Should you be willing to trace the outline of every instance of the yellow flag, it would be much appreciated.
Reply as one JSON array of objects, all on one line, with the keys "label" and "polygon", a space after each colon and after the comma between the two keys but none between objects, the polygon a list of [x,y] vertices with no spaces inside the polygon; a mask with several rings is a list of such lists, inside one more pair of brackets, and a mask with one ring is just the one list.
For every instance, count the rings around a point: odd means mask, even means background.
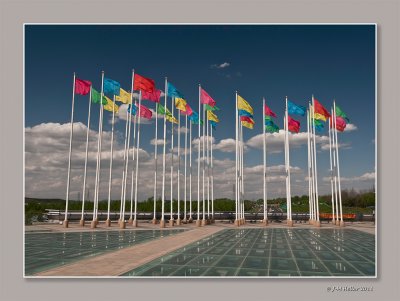
[{"label": "yellow flag", "polygon": [[171,116],[171,115],[167,115],[165,116],[168,121],[172,123],[179,124],[178,120],[174,117]]},{"label": "yellow flag", "polygon": [[131,102],[131,93],[130,93],[126,91],[121,88],[120,89],[120,95],[115,97],[115,100],[126,104],[130,104]]},{"label": "yellow flag", "polygon": [[175,98],[175,105],[178,110],[182,111],[186,111],[186,101],[182,98]]},{"label": "yellow flag", "polygon": [[241,121],[242,125],[245,127],[250,128],[248,129],[252,129],[254,128],[254,124],[246,121]]},{"label": "yellow flag", "polygon": [[[314,112],[314,119],[321,120],[325,122],[326,122],[327,119],[324,115]],[[313,106],[311,104],[310,108],[312,112],[313,110]]]},{"label": "yellow flag", "polygon": [[211,111],[207,111],[207,119],[212,121],[219,122],[219,120],[217,116]]},{"label": "yellow flag", "polygon": [[242,97],[238,95],[238,109],[240,110],[244,110],[248,112],[253,115],[254,115],[253,109],[246,100],[242,98]]},{"label": "yellow flag", "polygon": [[117,113],[119,109],[120,108],[116,105],[114,105],[113,101],[109,98],[106,96],[105,97],[107,101],[107,104],[103,106],[104,110],[106,110],[112,112],[114,107],[114,112]]}]

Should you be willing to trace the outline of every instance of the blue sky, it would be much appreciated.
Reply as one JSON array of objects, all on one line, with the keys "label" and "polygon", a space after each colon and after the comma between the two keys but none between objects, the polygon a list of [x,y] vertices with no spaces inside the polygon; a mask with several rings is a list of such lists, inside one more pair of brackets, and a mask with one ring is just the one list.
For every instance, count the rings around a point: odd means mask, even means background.
[{"label": "blue sky", "polygon": [[[31,129],[43,124],[64,124],[70,122],[73,72],[80,78],[91,80],[95,88],[100,89],[101,71],[105,71],[106,76],[120,82],[127,91],[130,87],[132,67],[140,74],[154,79],[158,88],[164,90],[164,76],[168,78],[185,96],[191,106],[197,110],[199,82],[216,101],[221,110],[218,114],[221,121],[214,136],[216,145],[225,139],[234,138],[235,89],[254,107],[256,124],[254,130],[244,130],[244,141],[250,141],[245,156],[245,165],[250,168],[262,164],[262,151],[257,148],[254,136],[262,132],[262,97],[266,97],[268,106],[278,115],[276,122],[279,127],[283,127],[284,102],[285,96],[295,103],[306,105],[312,94],[329,110],[334,99],[351,120],[350,130],[339,134],[339,143],[344,144],[340,151],[341,175],[346,179],[342,186],[363,189],[373,186],[373,178],[367,177],[368,182],[361,176],[375,172],[375,25],[369,25],[201,25],[168,26],[141,25],[26,25],[25,30],[25,127]],[[305,170],[307,162],[306,145],[294,143],[291,153],[291,165]],[[142,126],[141,148],[151,155],[155,147],[148,142],[154,137],[154,123]],[[87,124],[87,97],[77,96],[74,121]],[[40,174],[29,176],[29,169],[44,162],[27,158],[27,196],[42,196],[37,189],[28,189],[30,180],[33,187]],[[321,179],[328,175],[329,161],[329,152],[318,149],[318,167]],[[284,165],[283,149],[277,146],[268,154],[268,166]],[[234,153],[228,152],[220,145],[222,150],[214,152],[216,160],[234,160]],[[98,117],[98,107],[92,106],[91,128],[97,131]],[[120,121],[116,123],[117,139],[121,142],[126,123]],[[292,116],[301,121],[301,132],[306,131],[306,117]],[[104,122],[104,130],[109,131],[111,126],[109,122]],[[299,183],[307,192],[308,184]],[[151,108],[155,108],[152,102],[144,102]],[[105,115],[108,120],[110,115],[106,111]],[[326,130],[319,135],[328,135]]]}]

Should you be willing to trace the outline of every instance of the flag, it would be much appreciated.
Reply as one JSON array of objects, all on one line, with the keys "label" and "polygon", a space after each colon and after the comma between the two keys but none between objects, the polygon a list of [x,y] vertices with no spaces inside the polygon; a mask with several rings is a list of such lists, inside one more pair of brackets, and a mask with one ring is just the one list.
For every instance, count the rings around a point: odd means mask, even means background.
[{"label": "flag", "polygon": [[190,116],[191,114],[192,116],[193,111],[189,105],[189,104],[186,103],[186,109],[185,111],[181,111],[181,114]]},{"label": "flag", "polygon": [[247,116],[241,116],[240,119],[242,122],[246,122],[254,124],[255,123],[253,119]]},{"label": "flag", "polygon": [[217,123],[211,120],[210,119],[210,124],[213,130],[216,130],[216,127]]},{"label": "flag", "polygon": [[139,90],[150,93],[154,92],[156,89],[154,80],[142,76],[138,74],[135,74],[134,77],[134,86],[133,90],[139,91]]},{"label": "flag", "polygon": [[341,132],[343,132],[346,127],[347,124],[346,123],[345,119],[339,116],[337,116],[336,119],[336,129]]},{"label": "flag", "polygon": [[127,104],[131,103],[131,93],[130,93],[126,91],[121,88],[120,87],[120,91],[119,96],[116,96],[115,99],[117,101]]},{"label": "flag", "polygon": [[321,132],[324,128],[324,124],[321,120],[315,119],[314,118],[314,122],[316,131],[317,131]]},{"label": "flag", "polygon": [[140,109],[137,110],[140,112],[140,117],[142,117],[150,120],[152,118],[152,114],[151,110],[144,106],[145,105],[140,104]]},{"label": "flag", "polygon": [[266,126],[270,126],[274,124],[274,123],[271,117],[269,116],[265,116],[265,124]]},{"label": "flag", "polygon": [[[199,116],[197,112],[196,111],[192,111],[192,113],[189,117],[189,118],[192,122],[194,124],[199,124]],[[200,120],[200,124],[202,125],[203,124],[203,120]]]},{"label": "flag", "polygon": [[132,104],[129,104],[127,109],[128,113],[131,113],[132,115],[136,115],[137,111],[137,108],[135,104],[131,105]]},{"label": "flag", "polygon": [[178,110],[182,111],[186,111],[186,104],[187,104],[185,100],[182,98],[175,98],[175,106]]},{"label": "flag", "polygon": [[252,118],[253,118],[253,115],[247,111],[243,110],[239,110],[239,116],[246,116]]},{"label": "flag", "polygon": [[166,120],[168,120],[170,122],[178,124],[179,123],[177,119],[174,117],[172,117],[172,113],[166,108],[162,105],[158,103],[157,106],[157,113],[166,116]]},{"label": "flag", "polygon": [[247,128],[252,129],[254,128],[254,124],[246,121],[241,121],[242,126],[247,127]]},{"label": "flag", "polygon": [[238,99],[238,109],[241,110],[247,111],[249,113],[253,115],[254,113],[253,109],[246,100],[242,98],[242,97],[238,95],[237,97]]},{"label": "flag", "polygon": [[160,102],[161,90],[160,90],[157,89],[152,92],[150,92],[142,91],[142,99],[143,99],[158,103]]},{"label": "flag", "polygon": [[219,122],[219,120],[217,116],[211,111],[207,111],[207,119],[212,121]]},{"label": "flag", "polygon": [[331,116],[327,110],[320,104],[318,100],[314,98],[314,113],[317,114],[323,115],[325,118],[324,122],[325,120],[326,122],[326,118],[329,118]]},{"label": "flag", "polygon": [[83,95],[87,95],[90,91],[90,88],[92,84],[91,82],[87,80],[83,80],[76,78],[75,79],[75,94]]},{"label": "flag", "polygon": [[107,94],[112,96],[114,95],[119,96],[120,90],[120,83],[111,79],[107,78],[104,78],[103,88],[104,90],[104,94]]},{"label": "flag", "polygon": [[275,113],[266,105],[264,107],[264,112],[266,116],[277,117]]},{"label": "flag", "polygon": [[214,107],[216,103],[216,102],[205,90],[201,88],[200,99],[202,104],[206,104],[212,107]]},{"label": "flag", "polygon": [[278,134],[279,130],[279,127],[275,124],[272,121],[272,125],[268,125],[265,127],[267,132],[272,133],[277,132]]},{"label": "flag", "polygon": [[304,106],[297,105],[290,101],[288,101],[288,114],[295,114],[303,116],[305,115],[306,109]]},{"label": "flag", "polygon": [[288,128],[290,132],[299,133],[300,127],[300,122],[294,119],[289,116],[288,117]]},{"label": "flag", "polygon": [[335,105],[336,116],[342,117],[344,119],[348,122],[350,122],[349,118],[347,116],[339,107],[340,106]]},{"label": "flag", "polygon": [[[101,101],[101,93],[97,91],[93,88],[91,88],[91,101],[94,103],[100,103]],[[107,104],[107,101],[105,97],[103,95],[102,104],[105,105]]]},{"label": "flag", "polygon": [[172,84],[168,82],[167,85],[167,93],[169,97],[173,97],[184,98],[183,94],[180,93]]},{"label": "flag", "polygon": [[205,106],[205,110],[209,111],[207,110],[214,111],[219,111],[220,109],[216,106],[213,107],[207,104],[203,105]]},{"label": "flag", "polygon": [[173,117],[170,115],[166,115],[166,120],[172,123],[179,124],[178,120],[174,117]]},{"label": "flag", "polygon": [[103,106],[103,109],[108,111],[117,113],[119,109],[120,108],[116,105],[114,103],[111,99],[106,96],[105,97],[105,98],[107,102],[108,103]]}]

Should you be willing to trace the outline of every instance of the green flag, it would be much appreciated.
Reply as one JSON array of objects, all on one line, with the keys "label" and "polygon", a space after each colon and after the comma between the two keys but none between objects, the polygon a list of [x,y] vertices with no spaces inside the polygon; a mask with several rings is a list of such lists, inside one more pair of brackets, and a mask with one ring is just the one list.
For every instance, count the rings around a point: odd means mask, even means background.
[{"label": "green flag", "polygon": [[266,127],[266,131],[270,133],[279,132],[279,128],[276,124],[272,123],[274,124],[268,125]]},{"label": "green flag", "polygon": [[207,111],[219,111],[220,109],[216,106],[213,107],[207,104],[204,104],[206,112]]},{"label": "green flag", "polygon": [[[101,93],[100,93],[93,88],[91,88],[91,101],[94,103],[100,103],[101,95]],[[107,104],[107,101],[105,97],[103,96],[102,104],[105,105]]]},{"label": "green flag", "polygon": [[339,106],[335,105],[336,112],[336,116],[339,116],[346,120],[347,122],[351,122],[350,121],[346,114],[341,110]]}]

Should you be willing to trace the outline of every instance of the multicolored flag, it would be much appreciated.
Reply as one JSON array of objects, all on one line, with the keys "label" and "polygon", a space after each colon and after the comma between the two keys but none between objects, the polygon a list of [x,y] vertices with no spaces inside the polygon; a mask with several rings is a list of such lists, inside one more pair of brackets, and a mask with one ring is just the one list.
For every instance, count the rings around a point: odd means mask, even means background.
[{"label": "multicolored flag", "polygon": [[115,100],[121,102],[125,104],[127,104],[131,103],[131,93],[128,92],[121,88],[120,87],[120,91],[119,96],[117,96],[116,95]]},{"label": "multicolored flag", "polygon": [[218,111],[220,110],[219,107],[215,106],[213,107],[207,104],[206,104],[204,105],[205,109],[205,110],[209,111],[207,110],[214,111]]},{"label": "multicolored flag", "polygon": [[172,84],[168,82],[167,85],[167,93],[169,97],[173,97],[184,98],[183,94],[178,91]]},{"label": "multicolored flag", "polygon": [[[314,114],[318,114],[324,116],[325,118],[324,122],[325,120],[331,116],[329,113],[318,100],[314,98]],[[322,120],[324,119],[319,119]]]},{"label": "multicolored flag", "polygon": [[158,103],[157,104],[157,113],[161,115],[165,115],[166,120],[170,121],[168,122],[179,124],[178,120],[174,117],[172,117],[172,113],[166,108],[162,105]]},{"label": "multicolored flag", "polygon": [[266,126],[273,125],[274,123],[271,117],[272,116],[265,116],[265,121],[264,119],[265,123]]},{"label": "multicolored flag", "polygon": [[207,119],[212,121],[219,122],[219,120],[217,116],[211,111],[207,111]]},{"label": "multicolored flag", "polygon": [[206,104],[212,107],[214,107],[216,105],[216,101],[203,89],[201,87],[200,96],[201,104]]},{"label": "multicolored flag", "polygon": [[254,113],[253,109],[245,99],[238,95],[237,94],[238,104],[238,110],[242,110],[246,111],[252,115],[254,114]]},{"label": "multicolored flag", "polygon": [[187,104],[185,100],[182,98],[175,98],[175,106],[178,110],[182,111],[186,111],[186,104]]},{"label": "multicolored flag", "polygon": [[252,129],[254,128],[254,124],[250,122],[245,121],[241,121],[242,126],[246,127],[247,128]]},{"label": "multicolored flag", "polygon": [[147,100],[158,103],[160,102],[161,90],[160,90],[157,89],[152,92],[150,92],[142,91],[142,99]]},{"label": "multicolored flag", "polygon": [[241,122],[245,122],[253,124],[255,123],[253,119],[247,116],[241,116],[240,119]]},{"label": "multicolored flag", "polygon": [[103,88],[104,92],[104,94],[107,94],[112,96],[114,95],[119,96],[121,85],[120,87],[120,83],[114,80],[108,78],[104,78]]},{"label": "multicolored flag", "polygon": [[246,116],[252,118],[253,118],[253,115],[247,111],[243,110],[239,110],[239,116]]},{"label": "multicolored flag", "polygon": [[106,96],[105,97],[105,98],[107,102],[103,107],[103,109],[108,111],[118,113],[119,107],[115,104],[114,103],[111,99]]},{"label": "multicolored flag", "polygon": [[96,90],[92,87],[91,90],[91,100],[93,103],[100,104],[101,101],[104,106],[105,105],[107,104],[107,101],[105,97],[103,95],[102,101],[101,98],[101,93]]},{"label": "multicolored flag", "polygon": [[181,111],[181,114],[190,116],[191,114],[192,116],[193,111],[191,107],[190,108],[189,104],[186,104],[186,109],[185,111]]},{"label": "multicolored flag", "polygon": [[299,133],[300,129],[300,122],[294,119],[289,116],[288,117],[288,130],[293,133]]},{"label": "multicolored flag", "polygon": [[296,114],[302,116],[304,116],[306,111],[306,108],[304,106],[298,105],[290,101],[288,101],[288,114]]},{"label": "multicolored flag", "polygon": [[279,132],[279,128],[276,124],[272,122],[272,124],[270,125],[266,125],[266,127],[265,127],[267,132],[272,133],[277,132],[277,133]]},{"label": "multicolored flag", "polygon": [[324,127],[324,123],[320,120],[318,119],[314,119],[314,122],[316,131],[320,132],[323,131]]},{"label": "multicolored flag", "polygon": [[144,92],[153,93],[156,89],[154,80],[142,76],[138,74],[135,74],[134,77],[134,90],[138,91],[140,90]]},{"label": "multicolored flag", "polygon": [[92,84],[91,81],[78,79],[79,78],[75,78],[75,94],[82,95],[86,95],[90,92],[90,88]]},{"label": "multicolored flag", "polygon": [[140,117],[142,117],[150,120],[152,118],[152,114],[151,110],[144,106],[145,105],[140,104],[140,109],[138,109],[138,111],[140,115]]},{"label": "multicolored flag", "polygon": [[264,105],[264,112],[266,116],[277,117],[275,113],[266,105]]},{"label": "multicolored flag", "polygon": [[342,117],[344,119],[348,122],[350,122],[349,118],[347,116],[340,108],[340,107],[335,104],[336,117],[337,116]]}]

